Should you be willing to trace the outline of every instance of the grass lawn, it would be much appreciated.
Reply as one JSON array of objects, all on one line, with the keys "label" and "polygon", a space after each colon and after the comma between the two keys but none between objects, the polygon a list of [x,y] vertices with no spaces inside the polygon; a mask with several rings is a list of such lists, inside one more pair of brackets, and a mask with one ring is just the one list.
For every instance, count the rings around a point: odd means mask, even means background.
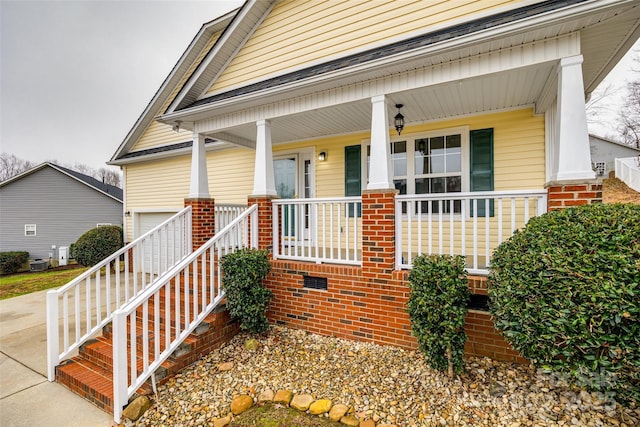
[{"label": "grass lawn", "polygon": [[0,300],[9,298],[34,292],[61,286],[72,280],[88,268],[79,266],[76,268],[72,268],[59,270],[55,269],[41,272],[29,272],[9,275],[7,276],[0,276]]}]

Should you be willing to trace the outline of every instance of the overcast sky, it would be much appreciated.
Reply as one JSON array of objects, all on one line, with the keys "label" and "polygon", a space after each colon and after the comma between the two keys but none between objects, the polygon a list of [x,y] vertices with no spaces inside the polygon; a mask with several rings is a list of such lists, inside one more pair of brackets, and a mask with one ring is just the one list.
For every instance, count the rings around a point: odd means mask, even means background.
[{"label": "overcast sky", "polygon": [[[243,0],[190,0],[66,1],[0,0],[0,67],[1,86],[0,91],[0,150],[37,163],[52,159],[64,165],[83,163],[96,169],[104,167],[187,46],[203,24],[241,5]],[[619,87],[630,77],[630,54],[608,78]],[[609,126],[598,126],[592,130],[605,137]]]},{"label": "overcast sky", "polygon": [[186,48],[203,24],[241,5],[243,0],[101,1],[58,1],[0,0],[0,79],[0,150],[37,163],[53,159],[64,165],[83,163],[97,169],[104,167]]}]

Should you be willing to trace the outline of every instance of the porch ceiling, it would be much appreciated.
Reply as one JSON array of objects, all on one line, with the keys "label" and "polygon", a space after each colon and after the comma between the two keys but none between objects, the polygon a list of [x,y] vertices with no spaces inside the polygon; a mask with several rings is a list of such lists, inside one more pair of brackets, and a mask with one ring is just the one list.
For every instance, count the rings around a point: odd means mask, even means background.
[{"label": "porch ceiling", "polygon": [[[395,104],[403,104],[402,113],[405,117],[406,126],[431,120],[437,120],[452,117],[525,106],[533,106],[539,99],[547,82],[555,71],[555,64],[546,63],[535,66],[500,73],[490,74],[477,78],[460,80],[445,84],[420,88],[415,90],[388,94],[389,126],[392,126],[393,117],[396,113]],[[355,132],[368,132],[371,126],[371,103],[369,99],[271,119],[272,143],[277,144]],[[225,129],[224,133],[211,133],[206,136],[222,140],[230,140],[229,135],[245,140],[256,141],[256,125],[252,123],[236,127]]]}]

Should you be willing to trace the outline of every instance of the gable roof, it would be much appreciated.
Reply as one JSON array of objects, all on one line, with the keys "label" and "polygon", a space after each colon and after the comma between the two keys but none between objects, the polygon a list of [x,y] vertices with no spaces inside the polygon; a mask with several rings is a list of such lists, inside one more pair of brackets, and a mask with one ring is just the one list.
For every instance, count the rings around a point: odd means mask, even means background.
[{"label": "gable roof", "polygon": [[149,125],[155,118],[163,104],[168,100],[174,90],[196,59],[201,51],[214,34],[226,28],[238,11],[237,9],[202,25],[200,29],[160,87],[154,95],[110,160],[107,164],[111,164],[122,155],[132,148],[138,139]]},{"label": "gable roof", "polygon": [[625,143],[612,140],[592,134],[589,134],[590,140],[597,142],[602,142],[611,144],[634,150],[640,153],[640,148],[636,147],[633,146]]},{"label": "gable roof", "polygon": [[50,162],[45,162],[37,166],[0,183],[0,187],[3,187],[11,183],[19,180],[27,176],[37,172],[45,168],[49,167],[105,195],[117,201],[122,203],[123,199],[123,190],[118,187],[104,183],[92,177],[55,164]]}]

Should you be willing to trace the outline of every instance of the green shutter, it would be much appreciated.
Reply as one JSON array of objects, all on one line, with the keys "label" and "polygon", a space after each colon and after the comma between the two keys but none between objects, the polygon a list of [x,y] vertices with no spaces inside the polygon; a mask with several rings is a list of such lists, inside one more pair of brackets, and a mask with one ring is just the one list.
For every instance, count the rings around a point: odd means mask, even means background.
[{"label": "green shutter", "polygon": [[[493,162],[494,158],[493,151],[493,128],[487,129],[475,130],[470,132],[470,191],[494,191],[494,183]],[[478,199],[478,216],[485,217],[485,199]],[[490,202],[490,216],[494,216],[494,203],[492,199]],[[471,214],[473,217],[473,205],[471,205]]]},{"label": "green shutter", "polygon": [[[360,196],[362,187],[361,182],[361,145],[345,146],[345,196]],[[353,216],[353,206],[350,206],[349,211],[349,216]],[[360,208],[358,210],[357,216],[361,216]]]}]

